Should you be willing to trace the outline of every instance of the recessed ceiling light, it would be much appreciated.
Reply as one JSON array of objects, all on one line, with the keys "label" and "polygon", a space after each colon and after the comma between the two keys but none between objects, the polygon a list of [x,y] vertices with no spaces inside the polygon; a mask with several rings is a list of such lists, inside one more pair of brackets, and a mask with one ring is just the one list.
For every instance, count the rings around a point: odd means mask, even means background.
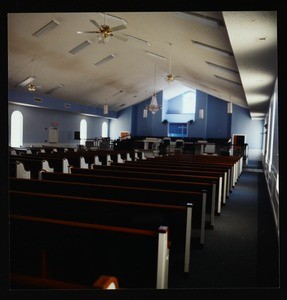
[{"label": "recessed ceiling light", "polygon": [[54,20],[51,21],[47,24],[41,28],[37,31],[32,34],[34,36],[39,38],[43,36],[52,30],[60,24],[58,21]]},{"label": "recessed ceiling light", "polygon": [[149,51],[145,51],[147,54],[155,57],[163,60],[167,60],[167,58],[163,56]]},{"label": "recessed ceiling light", "polygon": [[124,34],[125,36],[132,40],[135,40],[133,41],[139,42],[146,45],[151,46],[151,43],[147,41],[137,37],[126,34]]},{"label": "recessed ceiling light", "polygon": [[195,43],[195,45],[204,49],[206,49],[212,51],[221,55],[228,56],[233,56],[232,52],[222,49],[206,44],[198,41],[192,40],[191,40],[194,45]]},{"label": "recessed ceiling light", "polygon": [[111,54],[109,55],[103,59],[99,61],[96,63],[95,62],[95,66],[99,67],[101,65],[113,59],[113,57],[114,59],[116,55],[115,54]]},{"label": "recessed ceiling light", "polygon": [[241,86],[242,84],[238,82],[236,82],[232,80],[226,78],[216,75],[214,75],[216,78],[230,83],[236,84]]},{"label": "recessed ceiling light", "polygon": [[224,26],[224,24],[223,20],[218,19],[204,15],[199,13],[188,11],[184,12],[180,12],[186,15],[189,18],[195,21],[211,26],[215,27]]},{"label": "recessed ceiling light", "polygon": [[217,64],[207,61],[205,61],[209,66],[219,70],[222,70],[235,73],[238,73],[236,74],[240,73],[236,70],[231,69]]},{"label": "recessed ceiling light", "polygon": [[19,86],[23,87],[29,84],[35,80],[35,77],[33,76],[31,76],[27,78],[21,82],[16,85]]},{"label": "recessed ceiling light", "polygon": [[88,46],[92,44],[92,42],[88,40],[85,41],[69,51],[69,53],[73,54],[73,55],[77,53],[82,50]]}]

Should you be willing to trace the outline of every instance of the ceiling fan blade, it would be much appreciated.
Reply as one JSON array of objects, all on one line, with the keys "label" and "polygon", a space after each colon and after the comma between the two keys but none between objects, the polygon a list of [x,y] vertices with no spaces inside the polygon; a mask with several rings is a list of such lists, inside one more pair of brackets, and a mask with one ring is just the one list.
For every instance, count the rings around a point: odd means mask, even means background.
[{"label": "ceiling fan blade", "polygon": [[100,33],[97,31],[77,31],[78,34],[93,33]]},{"label": "ceiling fan blade", "polygon": [[128,28],[124,25],[121,25],[111,28],[111,31],[115,31],[122,30]]},{"label": "ceiling fan blade", "polygon": [[114,35],[112,36],[122,41],[127,42],[128,40],[129,39],[123,36],[118,35]]},{"label": "ceiling fan blade", "polygon": [[101,27],[96,21],[91,19],[90,22],[91,22],[99,29],[101,29]]},{"label": "ceiling fan blade", "polygon": [[125,23],[126,25],[128,24],[126,20],[120,17],[119,17],[106,13],[99,12],[101,13],[98,13],[106,17],[119,21]]}]

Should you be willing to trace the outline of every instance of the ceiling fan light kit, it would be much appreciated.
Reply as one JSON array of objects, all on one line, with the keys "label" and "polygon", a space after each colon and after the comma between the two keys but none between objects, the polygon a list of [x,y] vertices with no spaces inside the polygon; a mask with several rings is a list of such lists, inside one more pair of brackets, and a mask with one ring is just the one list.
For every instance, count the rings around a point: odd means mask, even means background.
[{"label": "ceiling fan light kit", "polygon": [[31,82],[28,86],[28,90],[32,92],[36,91],[36,85],[32,84]]}]

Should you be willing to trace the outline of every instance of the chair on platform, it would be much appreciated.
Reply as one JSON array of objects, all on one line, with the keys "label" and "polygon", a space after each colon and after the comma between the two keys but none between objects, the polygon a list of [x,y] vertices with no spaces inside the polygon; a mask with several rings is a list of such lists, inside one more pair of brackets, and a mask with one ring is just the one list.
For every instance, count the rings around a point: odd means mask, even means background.
[{"label": "chair on platform", "polygon": [[179,153],[181,154],[183,150],[184,142],[185,141],[181,139],[177,139],[175,142],[174,153],[180,152]]},{"label": "chair on platform", "polygon": [[163,139],[163,145],[165,150],[165,154],[166,152],[167,154],[171,152],[170,151],[171,138],[167,137],[166,137],[164,138]]}]

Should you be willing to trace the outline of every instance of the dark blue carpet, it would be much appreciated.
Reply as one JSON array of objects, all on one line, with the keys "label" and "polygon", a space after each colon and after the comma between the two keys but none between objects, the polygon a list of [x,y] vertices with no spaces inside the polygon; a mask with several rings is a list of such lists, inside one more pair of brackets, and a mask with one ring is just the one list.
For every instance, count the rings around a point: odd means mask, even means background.
[{"label": "dark blue carpet", "polygon": [[[275,287],[279,287],[278,248],[275,229],[265,180],[264,173],[256,172],[243,171],[225,206],[222,208],[222,212],[220,216],[216,216],[214,229],[206,231],[206,243],[204,249],[191,249],[191,271],[188,277],[183,276],[179,269],[171,264],[170,273],[169,288],[183,288],[187,289],[192,288],[242,288]],[[251,167],[260,169],[260,163],[252,163]]]}]

